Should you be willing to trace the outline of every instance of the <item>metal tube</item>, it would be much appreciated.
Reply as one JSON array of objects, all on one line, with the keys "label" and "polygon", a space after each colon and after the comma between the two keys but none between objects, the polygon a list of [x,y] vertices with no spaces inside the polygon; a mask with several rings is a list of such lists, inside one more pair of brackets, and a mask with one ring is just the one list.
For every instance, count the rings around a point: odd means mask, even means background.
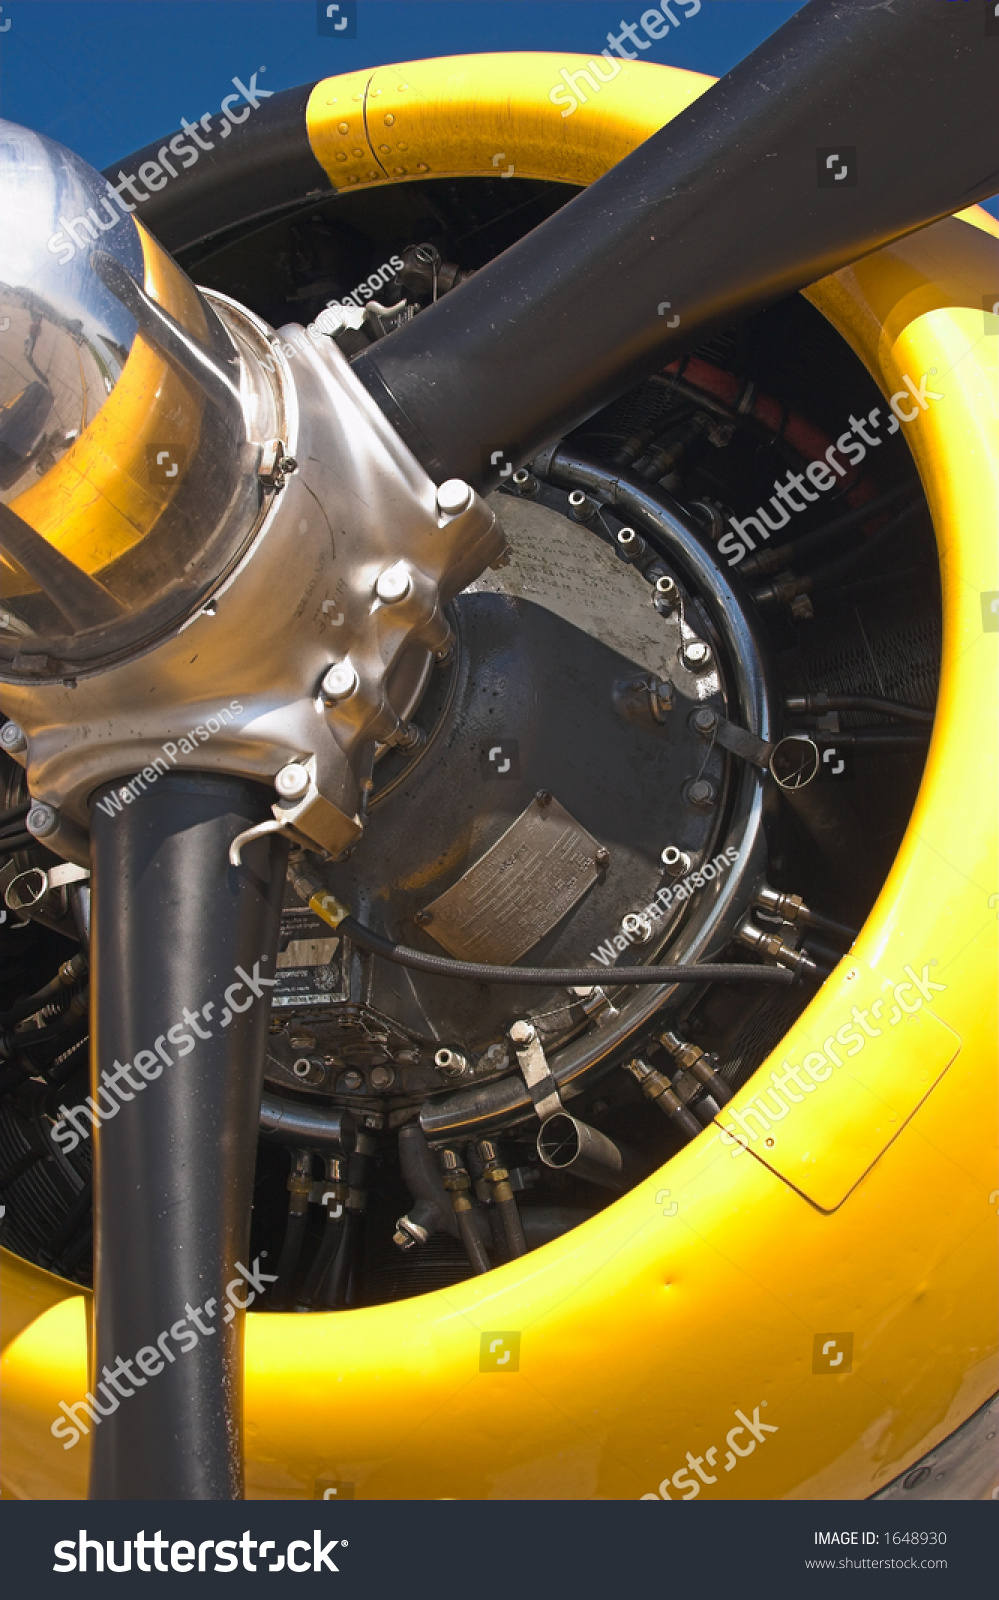
[{"label": "metal tube", "polygon": [[[996,191],[999,129],[994,110],[997,47],[984,31],[983,6],[910,0],[896,7],[879,0],[812,0],[747,58],[613,169],[432,307],[358,357],[353,368],[436,482],[456,475],[481,487],[496,482],[500,452],[518,466],[606,402],[713,333],[905,234]],[[933,116],[912,115],[913,88],[933,109]]]},{"label": "metal tube", "polygon": [[625,1188],[623,1173],[624,1163],[621,1151],[609,1138],[587,1124],[562,1111],[546,1119],[538,1132],[537,1147],[541,1161],[548,1167],[617,1190]]},{"label": "metal tube", "polygon": [[[242,1317],[226,1291],[246,1302],[249,1226],[263,1068],[288,844],[274,836],[251,845],[240,870],[228,865],[228,844],[236,833],[269,815],[270,792],[240,779],[177,772],[162,776],[116,816],[94,808],[92,824],[94,997],[93,1076],[102,1114],[95,1133],[96,1343],[91,1391],[105,1414],[92,1431],[91,1499],[239,1499],[242,1494]],[[142,1378],[134,1362],[138,1351],[162,1355],[162,1370]],[[107,1378],[123,1361],[135,1375],[116,1391]]]}]

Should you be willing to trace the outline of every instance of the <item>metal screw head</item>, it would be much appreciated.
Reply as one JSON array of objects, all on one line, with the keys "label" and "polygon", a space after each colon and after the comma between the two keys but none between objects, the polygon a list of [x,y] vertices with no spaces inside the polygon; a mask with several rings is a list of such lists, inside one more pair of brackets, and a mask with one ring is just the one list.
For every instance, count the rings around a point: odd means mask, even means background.
[{"label": "metal screw head", "polygon": [[44,803],[36,802],[27,813],[26,824],[27,831],[40,838],[45,838],[57,829],[59,821],[58,812],[52,807]]},{"label": "metal screw head", "polygon": [[466,509],[472,501],[473,492],[470,486],[462,479],[452,478],[441,484],[437,491],[437,509],[442,516],[456,516]]},{"label": "metal screw head", "polygon": [[704,641],[695,639],[687,642],[684,647],[684,658],[688,666],[702,669],[711,663],[711,652],[709,647]]},{"label": "metal screw head", "polygon": [[662,602],[675,605],[679,597],[678,587],[674,579],[667,574],[657,577],[655,584],[655,592],[658,599]]},{"label": "metal screw head", "polygon": [[27,739],[21,727],[13,721],[7,721],[0,730],[0,746],[7,752],[12,754],[24,751],[27,745]]},{"label": "metal screw head", "polygon": [[364,1082],[363,1075],[358,1071],[352,1069],[345,1072],[340,1081],[340,1087],[346,1091],[355,1091],[361,1088]]},{"label": "metal screw head", "polygon": [[327,701],[335,703],[345,699],[354,693],[358,685],[357,673],[349,661],[345,660],[330,666],[322,681],[321,692]]},{"label": "metal screw head", "polygon": [[523,1046],[532,1042],[537,1034],[533,1025],[527,1020],[516,1020],[509,1029],[509,1036],[515,1046]]},{"label": "metal screw head", "polygon": [[687,792],[689,802],[693,805],[700,808],[708,808],[714,803],[715,795],[714,787],[707,779],[697,779],[690,784]]},{"label": "metal screw head", "polygon": [[693,714],[692,724],[696,731],[703,733],[710,733],[715,727],[717,720],[715,713],[707,707],[702,707]]},{"label": "metal screw head", "polygon": [[421,909],[414,913],[414,921],[416,925],[421,927],[426,926],[433,920],[432,912]]},{"label": "metal screw head", "polygon": [[392,1068],[383,1065],[373,1068],[370,1074],[371,1087],[376,1090],[388,1090],[395,1081],[395,1074]]},{"label": "metal screw head", "polygon": [[379,574],[375,591],[378,599],[387,605],[405,599],[412,587],[411,576],[405,564],[400,561]]},{"label": "metal screw head", "polygon": [[595,863],[600,868],[605,868],[610,863],[610,853],[606,848],[601,846],[596,852],[595,857]]},{"label": "metal screw head", "polygon": [[309,773],[305,766],[297,762],[290,762],[278,772],[274,780],[274,787],[280,797],[286,800],[299,800],[308,792],[310,781]]}]

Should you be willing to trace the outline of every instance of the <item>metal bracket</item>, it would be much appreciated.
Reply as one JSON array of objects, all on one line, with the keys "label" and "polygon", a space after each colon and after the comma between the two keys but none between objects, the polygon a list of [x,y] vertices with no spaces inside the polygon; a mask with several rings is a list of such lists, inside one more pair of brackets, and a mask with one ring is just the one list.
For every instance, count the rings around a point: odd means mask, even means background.
[{"label": "metal bracket", "polygon": [[552,1074],[543,1048],[533,1025],[523,1019],[512,1024],[510,1035],[525,1083],[541,1122],[563,1110],[558,1087]]}]

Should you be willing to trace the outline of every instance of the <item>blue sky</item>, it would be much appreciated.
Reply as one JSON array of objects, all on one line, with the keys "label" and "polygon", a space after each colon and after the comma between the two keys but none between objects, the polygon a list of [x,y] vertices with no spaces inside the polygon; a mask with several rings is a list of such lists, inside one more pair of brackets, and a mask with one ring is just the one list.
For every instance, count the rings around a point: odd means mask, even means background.
[{"label": "blue sky", "polygon": [[[357,1],[355,38],[319,36],[316,0],[4,0],[0,8],[0,114],[59,139],[100,168],[219,104],[235,75],[244,79],[266,67],[259,83],[271,91],[313,81],[338,71],[428,56],[500,50],[536,49],[594,52],[625,19],[637,23],[649,0],[362,0]],[[798,9],[803,0],[705,0],[699,11],[642,54],[642,58],[717,74],[725,72]]]}]

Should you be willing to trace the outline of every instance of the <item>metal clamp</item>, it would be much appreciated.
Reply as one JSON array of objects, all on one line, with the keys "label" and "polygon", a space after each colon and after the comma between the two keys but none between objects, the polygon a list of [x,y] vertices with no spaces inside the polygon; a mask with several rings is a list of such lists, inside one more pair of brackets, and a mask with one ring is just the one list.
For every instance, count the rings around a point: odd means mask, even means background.
[{"label": "metal clamp", "polygon": [[525,1083],[539,1118],[542,1122],[563,1109],[558,1087],[552,1074],[543,1048],[538,1038],[536,1028],[527,1020],[517,1020],[510,1028],[509,1035],[514,1047]]}]

